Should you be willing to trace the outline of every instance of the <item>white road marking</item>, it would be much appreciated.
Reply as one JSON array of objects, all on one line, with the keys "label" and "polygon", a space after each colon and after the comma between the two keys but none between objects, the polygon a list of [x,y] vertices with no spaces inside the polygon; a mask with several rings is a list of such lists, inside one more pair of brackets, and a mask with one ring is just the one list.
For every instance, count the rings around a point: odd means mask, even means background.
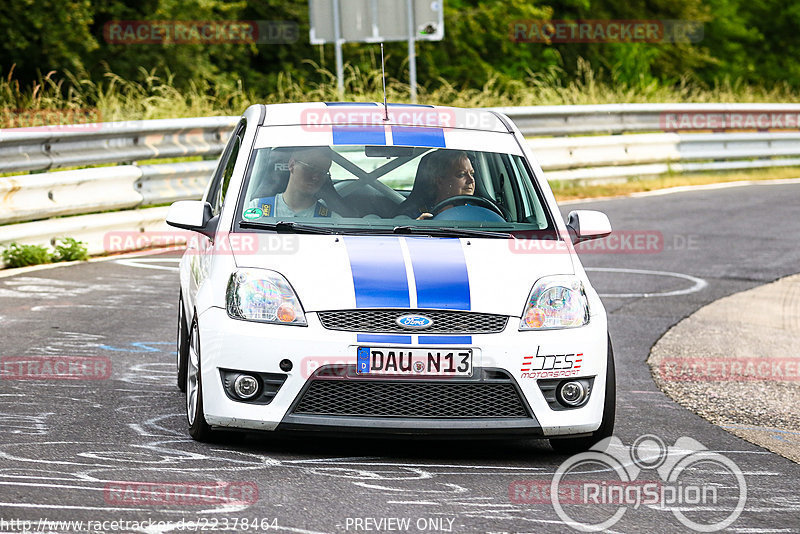
[{"label": "white road marking", "polygon": [[434,502],[430,501],[385,501],[389,504],[413,505],[424,505],[437,506],[441,506],[441,503]]},{"label": "white road marking", "polygon": [[792,532],[797,532],[797,530],[792,528],[779,529],[773,528],[737,528],[729,527],[729,530],[736,532],[749,534],[752,533],[769,533]]},{"label": "white road marking", "polygon": [[748,180],[699,185],[679,186],[661,189],[633,193],[608,197],[601,197],[578,199],[557,202],[559,206],[595,202],[633,198],[667,195],[677,193],[710,190],[723,189],[755,185],[761,186],[776,185],[800,184],[800,178],[791,178],[789,179],[761,180]]},{"label": "white road marking", "polygon": [[442,483],[441,485],[448,489],[427,489],[431,486],[426,486],[426,489],[415,488],[399,488],[361,482],[353,482],[354,485],[369,489],[391,492],[423,493],[424,494],[451,494],[468,493],[469,489],[459,485],[451,483]]},{"label": "white road marking", "polygon": [[158,263],[163,263],[167,262],[172,263],[179,263],[181,258],[136,258],[134,259],[126,259],[116,260],[115,263],[126,266],[150,269],[173,271],[177,272],[180,268],[171,266],[159,265],[155,265]]},{"label": "white road marking", "polygon": [[505,470],[528,471],[543,471],[548,472],[547,468],[533,467],[497,466],[469,465],[446,464],[402,463],[367,461],[378,459],[376,458],[371,458],[349,457],[351,458],[331,459],[320,458],[318,459],[296,460],[288,460],[281,463],[286,464],[321,463],[343,461],[361,466],[384,467],[431,468],[448,468],[471,469],[492,469]]},{"label": "white road marking", "polygon": [[671,277],[683,279],[693,282],[693,284],[690,288],[664,292],[640,293],[599,294],[602,297],[629,298],[643,298],[673,296],[684,295],[697,292],[707,287],[708,283],[703,279],[686,274],[673,272],[619,268],[592,268],[586,267],[585,271],[604,272],[614,272],[630,274],[651,275],[656,276]]},{"label": "white road marking", "polygon": [[74,505],[55,504],[51,505],[50,504],[7,502],[0,502],[0,506],[31,508],[65,509],[90,510],[115,511],[117,512],[143,511],[151,511],[146,508],[138,508],[124,507],[126,508],[110,507],[78,506]]},{"label": "white road marking", "polygon": [[317,531],[308,530],[299,528],[283,526],[278,525],[274,527],[270,526],[270,529],[274,529],[279,530],[301,534],[328,534],[323,532]]}]

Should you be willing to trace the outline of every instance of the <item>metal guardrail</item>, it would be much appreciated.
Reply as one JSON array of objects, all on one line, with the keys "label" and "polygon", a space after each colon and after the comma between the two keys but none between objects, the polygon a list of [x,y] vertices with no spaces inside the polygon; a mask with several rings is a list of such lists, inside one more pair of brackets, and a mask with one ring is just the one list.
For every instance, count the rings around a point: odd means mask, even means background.
[{"label": "metal guardrail", "polygon": [[[688,116],[702,114],[710,120],[708,130],[714,130],[713,123],[718,120],[728,120],[732,126],[717,129],[765,129],[781,127],[772,121],[770,115],[794,115],[793,126],[786,127],[800,129],[800,104],[677,104],[624,104],[506,107],[490,108],[508,115],[525,136],[565,136],[585,134],[614,134],[669,131],[681,129],[673,127]],[[761,119],[765,118],[773,125],[767,126]]]},{"label": "metal guardrail", "polygon": [[216,156],[222,151],[227,136],[238,121],[238,117],[225,116],[198,118],[116,122],[0,130],[0,173],[47,170],[59,168],[202,155]]},{"label": "metal guardrail", "polygon": [[0,178],[0,193],[2,209],[0,213],[0,224],[111,210],[127,209],[171,202],[182,199],[199,198],[203,193],[209,177],[217,165],[215,160],[155,165],[123,165]]},{"label": "metal guardrail", "polygon": [[694,134],[649,134],[577,137],[535,138],[529,142],[549,180],[579,180],[590,181],[661,175],[670,172],[690,172],[760,168],[797,165],[800,157],[800,132],[766,133],[742,133]]},{"label": "metal guardrail", "polygon": [[[140,232],[168,230],[163,221],[165,208],[135,209],[190,198],[199,198],[216,164],[213,160],[136,166],[135,161],[194,156],[217,157],[239,117],[217,117],[119,122],[0,131],[0,173],[27,171],[49,171],[66,167],[116,163],[122,165],[24,175],[0,178],[0,226],[0,246],[10,243],[52,244],[57,237],[70,236],[87,241],[92,254],[108,250],[102,240],[109,230]],[[668,173],[800,165],[800,104],[620,104],[616,105],[495,108],[509,116],[529,140],[549,180],[607,181]],[[702,117],[711,124],[718,119],[725,126],[737,126],[736,118],[758,119],[753,124],[741,122],[742,129],[758,130],[763,125],[798,131],[751,131],[735,133],[662,133],[685,118]],[[67,216],[56,221],[37,220],[55,216]],[[90,213],[110,210],[124,210],[113,213]]]}]

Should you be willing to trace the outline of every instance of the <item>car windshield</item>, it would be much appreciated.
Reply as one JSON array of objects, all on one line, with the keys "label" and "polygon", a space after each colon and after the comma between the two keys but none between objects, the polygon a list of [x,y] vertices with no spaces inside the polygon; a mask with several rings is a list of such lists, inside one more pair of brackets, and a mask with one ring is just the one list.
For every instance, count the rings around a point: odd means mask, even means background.
[{"label": "car windshield", "polygon": [[429,233],[438,229],[495,232],[507,236],[509,232],[525,231],[542,236],[552,234],[553,224],[524,158],[520,155],[487,151],[401,146],[320,146],[271,147],[257,148],[252,157],[237,208],[239,228],[305,228],[309,227],[356,231],[386,230]]}]

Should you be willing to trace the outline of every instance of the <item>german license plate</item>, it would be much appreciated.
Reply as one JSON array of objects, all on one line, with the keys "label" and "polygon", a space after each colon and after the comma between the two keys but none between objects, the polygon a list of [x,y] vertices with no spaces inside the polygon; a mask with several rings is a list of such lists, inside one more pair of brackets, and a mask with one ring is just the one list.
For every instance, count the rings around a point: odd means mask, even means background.
[{"label": "german license plate", "polygon": [[389,348],[357,347],[357,374],[388,376],[426,375],[441,376],[472,376],[472,349],[457,349]]}]

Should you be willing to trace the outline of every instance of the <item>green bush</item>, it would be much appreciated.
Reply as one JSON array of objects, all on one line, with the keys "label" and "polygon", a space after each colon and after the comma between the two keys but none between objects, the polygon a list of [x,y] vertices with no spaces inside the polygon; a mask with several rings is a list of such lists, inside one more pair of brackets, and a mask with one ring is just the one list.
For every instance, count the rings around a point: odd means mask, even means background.
[{"label": "green bush", "polygon": [[7,268],[13,268],[54,262],[77,261],[87,260],[88,256],[87,248],[84,243],[73,238],[67,237],[58,239],[53,253],[47,247],[40,245],[21,245],[15,242],[8,245],[2,253],[2,258]]},{"label": "green bush", "polygon": [[47,263],[52,262],[52,255],[46,247],[39,245],[20,245],[16,243],[10,243],[2,253],[3,260],[7,267],[12,268]]},{"label": "green bush", "polygon": [[55,246],[55,251],[52,256],[52,262],[73,261],[82,261],[88,259],[88,254],[87,249],[84,243],[75,239],[70,237],[57,240],[60,243]]}]

